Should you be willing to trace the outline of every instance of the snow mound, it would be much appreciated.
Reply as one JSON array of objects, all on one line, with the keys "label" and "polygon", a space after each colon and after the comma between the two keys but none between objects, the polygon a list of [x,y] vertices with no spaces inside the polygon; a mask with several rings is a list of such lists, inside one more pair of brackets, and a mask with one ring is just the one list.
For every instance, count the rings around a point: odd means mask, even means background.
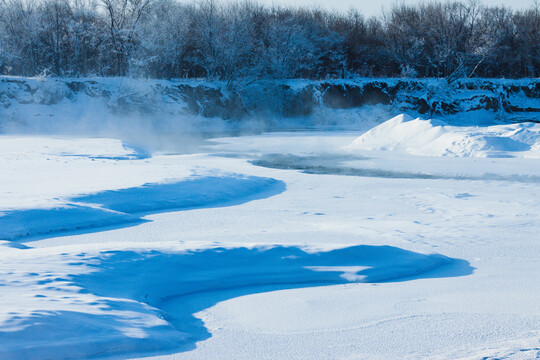
[{"label": "snow mound", "polygon": [[407,115],[401,114],[368,131],[356,139],[348,146],[348,150],[383,150],[404,152],[416,155],[433,156],[476,157],[540,157],[540,125],[527,123],[481,127],[461,127],[451,126],[442,121],[432,119],[428,120],[414,119]]}]

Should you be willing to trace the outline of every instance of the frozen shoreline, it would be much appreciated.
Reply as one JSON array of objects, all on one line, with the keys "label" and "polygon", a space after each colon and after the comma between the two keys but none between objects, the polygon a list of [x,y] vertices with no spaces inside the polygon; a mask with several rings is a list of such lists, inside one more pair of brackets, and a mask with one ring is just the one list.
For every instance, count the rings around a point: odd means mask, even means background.
[{"label": "frozen shoreline", "polygon": [[[1,292],[0,333],[0,353],[6,358],[89,357],[136,358],[155,353],[155,359],[352,358],[433,358],[534,357],[539,346],[540,312],[536,298],[540,288],[537,236],[540,222],[539,182],[516,179],[540,177],[539,159],[523,157],[521,149],[507,148],[504,153],[516,157],[450,157],[413,155],[404,150],[354,149],[354,160],[349,145],[367,132],[282,132],[211,140],[195,154],[149,153],[139,157],[114,139],[36,138],[28,141],[14,136],[0,136],[2,169],[9,169],[0,178],[1,216],[8,210],[46,208],[81,194],[105,194],[94,203],[108,205],[107,199],[124,204],[122,209],[108,204],[119,212],[145,198],[134,192],[135,200],[122,197],[122,189],[136,189],[147,183],[169,183],[174,179],[214,179],[240,173],[230,183],[200,182],[207,194],[229,194],[231,200],[242,195],[246,184],[234,180],[245,179],[257,189],[282,182],[287,188],[220,207],[213,206],[220,197],[208,198],[202,207],[166,212],[144,212],[138,225],[91,232],[83,230],[2,242],[0,273]],[[322,164],[378,171],[443,174],[446,178],[377,177],[303,173],[292,167],[273,168],[253,165],[248,161],[277,153]],[[196,186],[177,199],[198,201]],[[379,276],[402,274],[399,282]],[[487,172],[503,180],[481,177]],[[184,295],[200,291],[198,297]]]},{"label": "frozen shoreline", "polygon": [[142,133],[160,135],[161,139],[171,132],[175,134],[205,132],[265,130],[335,126],[356,129],[368,120],[384,121],[393,116],[403,113],[424,118],[443,118],[455,125],[508,123],[528,121],[540,122],[540,79],[461,79],[449,84],[443,79],[385,78],[358,78],[338,80],[290,80],[260,81],[228,87],[222,82],[209,82],[193,80],[156,80],[124,78],[28,78],[0,76],[0,133],[78,134],[143,139]]}]

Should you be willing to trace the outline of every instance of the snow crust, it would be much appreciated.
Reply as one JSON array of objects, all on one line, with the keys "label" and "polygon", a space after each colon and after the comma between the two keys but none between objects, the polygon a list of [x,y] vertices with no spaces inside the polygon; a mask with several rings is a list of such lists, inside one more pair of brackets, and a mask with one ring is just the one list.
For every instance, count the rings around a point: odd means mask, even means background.
[{"label": "snow crust", "polygon": [[417,155],[434,156],[477,157],[523,157],[540,158],[540,125],[531,123],[525,123],[506,125],[498,125],[481,127],[457,126],[451,126],[440,120],[423,120],[419,118],[414,119],[406,114],[401,114],[375,127],[360,136],[350,144],[349,149],[357,151],[368,150],[376,150],[399,151]]}]

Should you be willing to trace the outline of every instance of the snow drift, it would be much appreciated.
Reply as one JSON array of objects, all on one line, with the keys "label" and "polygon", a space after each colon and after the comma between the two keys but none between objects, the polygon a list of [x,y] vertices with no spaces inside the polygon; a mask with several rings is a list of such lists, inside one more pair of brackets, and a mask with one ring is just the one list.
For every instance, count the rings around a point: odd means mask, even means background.
[{"label": "snow drift", "polygon": [[[0,298],[18,291],[18,298],[30,302],[36,310],[29,314],[22,311],[0,314],[0,335],[5,341],[0,342],[0,359],[88,358],[103,355],[127,358],[144,354],[162,354],[192,350],[197,342],[211,337],[202,321],[193,315],[221,301],[244,295],[280,289],[290,289],[321,285],[367,282],[405,281],[411,278],[448,277],[468,275],[473,271],[467,261],[449,258],[438,254],[421,254],[390,246],[355,246],[324,252],[310,252],[294,246],[268,246],[251,248],[240,247],[174,251],[136,249],[78,253],[65,248],[45,255],[37,249],[2,249],[10,255],[0,265],[0,269],[16,269]],[[54,259],[55,269],[50,269],[50,259]],[[31,271],[35,276],[24,276]]]},{"label": "snow drift", "polygon": [[540,124],[526,123],[480,127],[463,127],[451,126],[442,121],[433,119],[427,120],[415,119],[403,113],[366,132],[347,147],[352,151],[367,150],[383,150],[404,152],[417,155],[436,156],[471,157],[540,157]]},{"label": "snow drift", "polygon": [[97,193],[72,197],[60,206],[46,209],[19,209],[0,212],[0,239],[10,240],[34,235],[51,234],[64,231],[83,230],[90,231],[107,226],[128,226],[147,221],[142,217],[150,213],[206,207],[228,206],[274,195],[283,191],[286,187],[283,182],[270,178],[230,174],[221,176],[195,177],[167,183],[148,183],[138,187],[105,191]]}]

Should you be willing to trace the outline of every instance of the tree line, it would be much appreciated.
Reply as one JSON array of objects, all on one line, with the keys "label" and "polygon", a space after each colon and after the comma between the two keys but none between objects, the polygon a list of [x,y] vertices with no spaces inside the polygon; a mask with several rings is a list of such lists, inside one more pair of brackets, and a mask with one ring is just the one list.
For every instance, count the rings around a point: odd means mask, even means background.
[{"label": "tree line", "polygon": [[156,78],[204,78],[232,83],[242,80],[302,78],[315,79],[363,77],[445,77],[449,80],[460,77],[538,77],[540,73],[540,8],[537,1],[527,10],[514,11],[507,7],[482,5],[476,0],[467,1],[425,2],[414,5],[396,4],[380,16],[365,17],[357,10],[334,12],[315,8],[269,7],[250,2],[220,2],[216,0],[202,0],[186,3],[173,0],[0,0],[0,74],[31,76],[43,74],[54,76],[126,76]]}]

